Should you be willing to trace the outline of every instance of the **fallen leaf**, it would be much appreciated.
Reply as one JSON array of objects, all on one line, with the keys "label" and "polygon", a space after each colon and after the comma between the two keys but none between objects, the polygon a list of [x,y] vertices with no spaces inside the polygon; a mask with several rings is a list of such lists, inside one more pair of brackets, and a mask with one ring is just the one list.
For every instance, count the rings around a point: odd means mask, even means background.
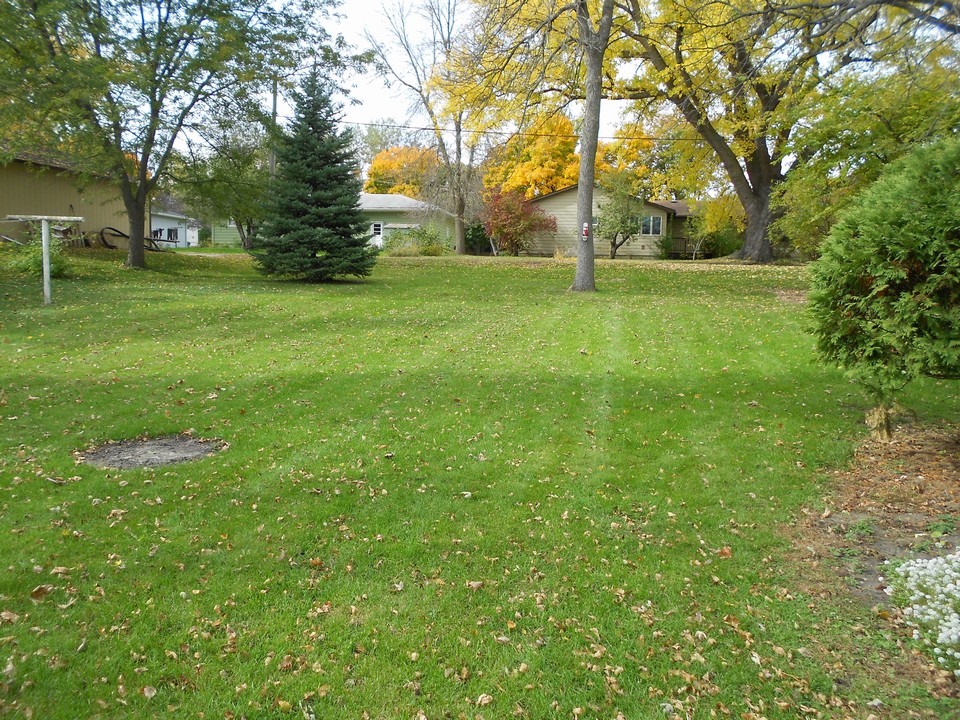
[{"label": "fallen leaf", "polygon": [[485,706],[493,702],[493,698],[490,694],[481,694],[476,701],[476,705],[481,706]]},{"label": "fallen leaf", "polygon": [[146,699],[151,699],[158,693],[155,687],[148,685],[142,688],[140,692]]},{"label": "fallen leaf", "polygon": [[30,597],[35,601],[41,601],[56,588],[52,585],[46,584],[36,586],[31,592]]},{"label": "fallen leaf", "polygon": [[475,591],[483,587],[484,584],[483,581],[468,581],[466,584],[467,587],[472,590]]}]

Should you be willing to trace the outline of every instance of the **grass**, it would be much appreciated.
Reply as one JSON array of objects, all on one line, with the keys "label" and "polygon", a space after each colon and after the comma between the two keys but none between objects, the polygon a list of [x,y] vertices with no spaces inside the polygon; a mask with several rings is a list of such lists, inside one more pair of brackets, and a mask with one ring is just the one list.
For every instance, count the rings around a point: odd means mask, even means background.
[{"label": "grass", "polygon": [[[815,365],[801,307],[779,296],[806,287],[804,269],[600,262],[597,294],[569,294],[572,265],[550,261],[383,258],[367,281],[310,286],[260,279],[243,256],[150,255],[150,271],[125,271],[118,253],[87,251],[73,256],[73,278],[54,283],[54,306],[41,308],[39,286],[11,274],[0,275],[0,527],[5,573],[0,583],[1,643],[8,661],[0,708],[16,717],[401,718],[600,717],[865,717],[878,695],[888,707],[943,714],[942,702],[896,671],[897,646],[883,622],[853,602],[801,592],[785,531],[804,505],[818,503],[828,469],[843,466],[863,432],[864,399],[836,370]],[[106,441],[184,432],[224,440],[230,448],[204,461],[152,469],[107,471],[75,462],[76,454]],[[957,414],[957,398],[929,381],[904,398],[931,419]]]},{"label": "grass", "polygon": [[876,529],[871,521],[865,520],[859,520],[849,526],[844,534],[845,539],[852,542],[860,542],[873,537],[876,533]]},{"label": "grass", "polygon": [[185,254],[212,254],[223,255],[232,254],[245,255],[249,252],[240,246],[218,246],[208,245],[206,246],[195,246],[170,248],[173,252]]}]

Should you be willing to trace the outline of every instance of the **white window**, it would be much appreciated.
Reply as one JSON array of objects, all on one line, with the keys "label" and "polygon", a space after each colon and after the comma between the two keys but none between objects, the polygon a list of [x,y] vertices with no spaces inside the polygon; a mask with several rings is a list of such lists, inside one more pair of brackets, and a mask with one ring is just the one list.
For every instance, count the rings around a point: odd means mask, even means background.
[{"label": "white window", "polygon": [[371,226],[371,243],[378,247],[383,247],[383,238],[384,224],[381,222],[374,222]]},{"label": "white window", "polygon": [[643,217],[641,225],[641,235],[662,235],[662,217],[655,215],[653,216],[647,216]]}]

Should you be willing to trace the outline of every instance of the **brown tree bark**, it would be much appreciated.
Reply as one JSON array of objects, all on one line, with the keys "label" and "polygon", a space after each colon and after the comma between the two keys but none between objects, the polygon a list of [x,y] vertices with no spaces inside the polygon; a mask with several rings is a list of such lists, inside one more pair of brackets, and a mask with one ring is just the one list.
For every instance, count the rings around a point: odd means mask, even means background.
[{"label": "brown tree bark", "polygon": [[586,0],[578,0],[576,7],[579,34],[578,43],[584,52],[585,74],[585,96],[580,145],[581,160],[578,181],[577,208],[577,224],[579,235],[576,241],[577,259],[575,275],[570,291],[595,291],[595,255],[593,239],[593,198],[596,175],[595,167],[598,143],[604,55],[611,35],[613,11],[613,0],[602,0],[599,22],[595,28]]}]

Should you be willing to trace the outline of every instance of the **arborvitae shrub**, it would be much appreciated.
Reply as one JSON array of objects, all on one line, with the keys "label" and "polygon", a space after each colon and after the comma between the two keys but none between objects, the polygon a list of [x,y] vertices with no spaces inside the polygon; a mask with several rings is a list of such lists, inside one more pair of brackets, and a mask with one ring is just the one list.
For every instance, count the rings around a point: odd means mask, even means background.
[{"label": "arborvitae shrub", "polygon": [[822,256],[813,266],[811,302],[818,350],[824,360],[841,365],[874,394],[881,407],[890,408],[894,393],[919,375],[960,378],[960,138],[952,138],[921,148],[888,169],[840,218],[822,247]]}]

